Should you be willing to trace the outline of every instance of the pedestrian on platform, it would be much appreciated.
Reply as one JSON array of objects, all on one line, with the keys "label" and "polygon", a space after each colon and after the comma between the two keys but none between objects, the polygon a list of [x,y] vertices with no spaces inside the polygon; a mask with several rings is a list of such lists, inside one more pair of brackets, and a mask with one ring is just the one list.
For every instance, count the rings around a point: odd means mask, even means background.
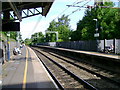
[{"label": "pedestrian on platform", "polygon": [[22,54],[20,49],[17,47],[18,56],[19,55],[21,55]]},{"label": "pedestrian on platform", "polygon": [[18,50],[16,46],[15,46],[13,50],[13,54],[16,55],[18,54]]}]

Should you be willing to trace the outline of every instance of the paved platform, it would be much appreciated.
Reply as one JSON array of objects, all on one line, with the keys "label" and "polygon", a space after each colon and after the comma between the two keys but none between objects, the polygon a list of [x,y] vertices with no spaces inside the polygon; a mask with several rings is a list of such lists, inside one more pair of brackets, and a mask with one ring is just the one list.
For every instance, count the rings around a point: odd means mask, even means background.
[{"label": "paved platform", "polygon": [[48,73],[32,49],[28,47],[23,47],[21,51],[22,51],[22,55],[20,55],[12,56],[10,61],[6,62],[2,67],[3,68],[2,75],[2,87],[3,89],[10,88],[23,88],[21,89],[30,88],[37,88],[35,89],[44,88],[57,88],[57,86]]},{"label": "paved platform", "polygon": [[72,49],[61,48],[49,46],[38,45],[38,47],[46,48],[51,49],[63,51],[67,51],[75,53],[73,52],[77,53],[84,54],[86,54],[90,55],[103,57],[105,58],[108,57],[106,58],[111,58],[120,60],[120,55],[110,54],[103,53],[90,51],[85,51]]}]

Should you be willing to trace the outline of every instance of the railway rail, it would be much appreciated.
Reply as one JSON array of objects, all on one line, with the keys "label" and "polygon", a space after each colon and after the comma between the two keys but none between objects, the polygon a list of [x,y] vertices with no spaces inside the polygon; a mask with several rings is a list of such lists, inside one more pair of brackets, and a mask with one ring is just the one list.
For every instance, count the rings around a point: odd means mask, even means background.
[{"label": "railway rail", "polygon": [[[43,56],[47,58],[57,64],[57,66],[61,66],[60,68],[62,67],[63,68],[67,69],[67,71],[63,71],[62,72],[61,74],[60,72],[59,74],[57,73],[62,71],[60,69],[57,70],[53,70],[56,68],[58,67],[51,67],[52,65],[49,66],[49,63],[47,62],[45,62],[45,59],[44,62],[47,63],[48,63],[48,64],[47,64],[49,68],[51,68],[50,71],[51,69],[53,73],[54,71],[54,74],[58,74],[56,75],[53,77],[58,77],[59,79],[58,79],[59,83],[60,81],[64,81],[64,83],[62,84],[64,84],[63,87],[66,88],[78,88],[76,87],[80,88],[82,86],[80,85],[81,86],[78,85],[78,81],[77,82],[73,80],[75,80],[76,79],[73,79],[69,76],[73,76],[69,74],[71,73],[76,76],[77,76],[77,78],[76,80],[77,80],[79,79],[78,78],[82,78],[82,80],[85,84],[85,81],[89,86],[90,84],[90,88],[92,87],[94,89],[109,88],[118,88],[116,89],[120,88],[119,85],[119,78],[116,79],[118,80],[112,79],[109,78],[113,76],[113,75],[107,75],[108,73],[106,73],[101,70],[101,71],[97,69],[90,66],[91,65],[81,63],[74,60],[69,59],[71,58],[65,58],[67,57],[60,56],[56,54],[51,52],[47,52],[44,50],[42,50],[38,48],[33,48],[37,54],[38,52],[43,55],[38,55],[39,58],[43,57]],[[69,78],[66,80],[67,79],[63,80],[59,80],[61,77],[63,77],[63,76],[68,76]],[[72,85],[70,84],[70,87],[68,86],[64,86],[65,85],[67,85],[66,82],[69,83],[71,82],[69,81],[73,81],[71,83],[75,83]],[[67,75],[66,74],[66,72],[70,71],[68,72],[71,72]],[[74,85],[76,83],[78,86]],[[82,88],[84,87],[83,85]],[[107,76],[105,76],[106,74]],[[62,76],[61,75],[62,75],[64,75]]]},{"label": "railway rail", "polygon": [[[97,76],[108,80],[109,81],[117,84],[120,85],[120,73],[116,73],[109,70],[107,70],[96,65],[91,63],[86,62],[82,60],[81,61],[75,58],[63,55],[63,56],[59,53],[56,54],[52,52],[48,52],[47,50],[48,53],[56,57],[60,58],[60,59],[65,61],[79,68],[83,68],[82,69],[87,71],[91,73],[96,75]],[[45,49],[44,51],[46,52]],[[115,78],[110,78],[113,77]],[[71,58],[73,59],[70,59]]]},{"label": "railway rail", "polygon": [[66,68],[61,65],[55,61],[48,57],[44,54],[42,53],[38,50],[34,48],[35,51],[39,58],[45,66],[52,76],[53,78],[54,76],[54,79],[57,83],[60,88],[60,89],[69,88],[79,88],[85,90],[89,90],[89,89],[93,90],[97,90],[97,89],[84,80],[80,78],[76,75],[70,71]]}]

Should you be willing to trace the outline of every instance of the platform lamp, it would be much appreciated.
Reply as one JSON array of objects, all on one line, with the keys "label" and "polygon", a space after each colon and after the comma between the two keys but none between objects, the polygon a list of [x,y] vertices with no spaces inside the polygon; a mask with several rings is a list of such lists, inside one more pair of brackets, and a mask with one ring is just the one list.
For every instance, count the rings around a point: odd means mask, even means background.
[{"label": "platform lamp", "polygon": [[96,21],[96,27],[95,31],[96,31],[94,35],[95,38],[96,36],[96,43],[97,53],[98,51],[98,39],[99,35],[98,30],[98,19],[92,19]]},{"label": "platform lamp", "polygon": [[7,59],[9,62],[10,58],[10,39],[9,41],[10,36],[10,32],[8,32],[7,35]]}]

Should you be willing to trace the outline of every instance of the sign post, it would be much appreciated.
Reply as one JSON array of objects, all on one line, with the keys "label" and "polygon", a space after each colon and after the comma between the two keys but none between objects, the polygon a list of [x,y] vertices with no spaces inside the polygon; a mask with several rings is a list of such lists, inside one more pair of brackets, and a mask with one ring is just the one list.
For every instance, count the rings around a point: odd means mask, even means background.
[{"label": "sign post", "polygon": [[9,40],[10,36],[10,32],[8,32],[7,35],[7,59],[9,62],[10,58],[10,41]]}]

